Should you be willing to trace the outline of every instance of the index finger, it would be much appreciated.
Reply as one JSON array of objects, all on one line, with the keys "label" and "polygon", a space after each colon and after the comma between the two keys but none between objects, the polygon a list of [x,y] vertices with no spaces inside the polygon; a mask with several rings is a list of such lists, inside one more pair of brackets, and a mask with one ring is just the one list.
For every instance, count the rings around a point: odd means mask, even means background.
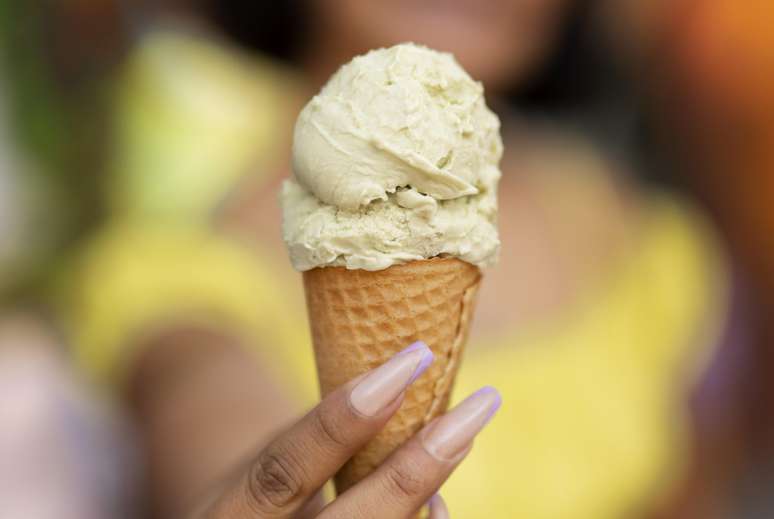
[{"label": "index finger", "polygon": [[291,517],[350,458],[366,443],[378,433],[399,407],[407,388],[432,362],[433,354],[423,342],[417,342],[396,355],[386,363],[334,391],[295,425],[263,450],[239,482],[215,503],[205,517],[229,519],[255,516],[276,518]]}]

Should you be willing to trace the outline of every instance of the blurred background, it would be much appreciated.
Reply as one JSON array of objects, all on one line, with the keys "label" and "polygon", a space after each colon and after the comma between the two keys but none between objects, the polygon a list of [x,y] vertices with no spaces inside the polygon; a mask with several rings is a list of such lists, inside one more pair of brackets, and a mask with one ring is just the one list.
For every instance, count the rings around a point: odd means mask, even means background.
[{"label": "blurred background", "polygon": [[459,394],[487,382],[504,392],[504,410],[444,491],[454,517],[607,518],[761,518],[774,516],[774,76],[774,2],[726,0],[215,0],[1,2],[0,7],[0,460],[0,518],[181,517],[203,493],[318,399],[299,275],[290,269],[281,240],[277,189],[288,174],[293,121],[299,110],[341,64],[370,49],[410,40],[451,53],[486,88],[488,105],[500,115],[505,149],[500,200],[501,262],[486,275],[474,332],[458,386]]}]

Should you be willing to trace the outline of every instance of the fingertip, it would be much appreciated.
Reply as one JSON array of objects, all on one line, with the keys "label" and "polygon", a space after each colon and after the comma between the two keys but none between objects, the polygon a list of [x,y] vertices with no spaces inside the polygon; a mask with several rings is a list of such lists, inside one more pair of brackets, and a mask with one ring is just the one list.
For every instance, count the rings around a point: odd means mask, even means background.
[{"label": "fingertip", "polygon": [[429,506],[429,519],[449,519],[450,517],[447,507],[443,499],[440,495],[436,493],[428,502]]},{"label": "fingertip", "polygon": [[391,358],[383,364],[365,374],[365,376],[357,381],[349,393],[349,401],[353,409],[359,414],[366,417],[375,417],[390,407],[421,374],[425,372],[433,360],[433,353],[425,343],[417,341]]},{"label": "fingertip", "polygon": [[488,423],[495,415],[502,405],[502,395],[495,387],[491,386],[484,386],[476,393],[481,393],[493,395],[494,401],[487,415],[486,422]]},{"label": "fingertip", "polygon": [[415,370],[415,371],[410,380],[409,384],[413,383],[427,370],[434,360],[434,356],[433,352],[429,348],[429,347],[422,343],[422,350],[423,354],[421,359]]},{"label": "fingertip", "polygon": [[495,389],[490,387],[484,387],[474,393],[458,404],[447,413],[427,425],[419,435],[420,441],[426,452],[437,460],[449,462],[460,459],[460,455],[469,447],[474,439],[488,423],[501,404],[501,397]]}]

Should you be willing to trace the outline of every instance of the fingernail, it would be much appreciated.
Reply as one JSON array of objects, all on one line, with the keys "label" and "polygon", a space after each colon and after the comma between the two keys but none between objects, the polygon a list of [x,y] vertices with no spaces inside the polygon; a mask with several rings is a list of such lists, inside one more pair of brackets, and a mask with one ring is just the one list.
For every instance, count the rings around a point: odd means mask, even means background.
[{"label": "fingernail", "polygon": [[429,509],[429,519],[449,519],[449,514],[448,510],[444,501],[439,494],[435,494],[428,503]]},{"label": "fingernail", "polygon": [[422,434],[422,442],[427,452],[438,459],[446,461],[453,459],[464,451],[470,443],[489,421],[501,405],[501,396],[493,387],[484,387],[470,396],[446,414],[430,425]]},{"label": "fingernail", "polygon": [[391,403],[430,366],[433,360],[433,354],[426,344],[419,340],[397,354],[387,362],[370,373],[356,385],[350,394],[350,403],[357,412],[366,416],[374,416]]}]

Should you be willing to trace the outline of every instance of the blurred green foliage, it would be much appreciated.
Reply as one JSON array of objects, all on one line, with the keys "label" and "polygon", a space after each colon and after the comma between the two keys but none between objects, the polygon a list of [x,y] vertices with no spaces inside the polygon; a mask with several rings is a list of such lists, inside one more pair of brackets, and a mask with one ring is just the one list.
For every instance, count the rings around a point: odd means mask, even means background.
[{"label": "blurred green foliage", "polygon": [[0,302],[35,298],[43,291],[66,256],[99,218],[101,194],[98,181],[100,174],[99,158],[104,154],[106,138],[94,138],[101,133],[96,120],[104,118],[104,96],[93,86],[102,82],[104,78],[94,78],[89,88],[84,82],[65,86],[57,75],[55,56],[66,54],[67,49],[54,48],[62,43],[54,37],[58,16],[64,4],[13,0],[0,0],[0,69],[4,75],[6,103],[13,135],[12,145],[24,159],[22,163],[23,171],[14,173],[23,177],[24,183],[31,196],[25,200],[28,232],[20,259],[0,285]]}]

